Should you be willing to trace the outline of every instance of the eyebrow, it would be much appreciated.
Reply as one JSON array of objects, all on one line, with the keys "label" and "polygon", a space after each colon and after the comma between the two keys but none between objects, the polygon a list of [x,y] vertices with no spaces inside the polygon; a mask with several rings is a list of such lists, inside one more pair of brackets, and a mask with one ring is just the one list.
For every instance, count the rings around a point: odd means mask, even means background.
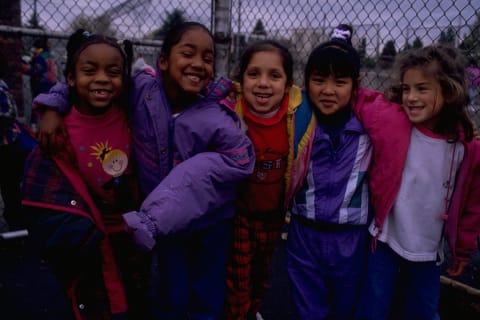
[{"label": "eyebrow", "polygon": [[416,86],[423,86],[427,85],[427,86],[432,84],[429,82],[422,82],[420,83],[413,84]]},{"label": "eyebrow", "polygon": [[[196,49],[194,50],[198,49],[198,46],[195,45],[190,43],[183,43],[185,44],[181,44],[180,47],[186,47],[192,49]],[[211,49],[207,49],[206,51],[213,54],[213,50]]]},{"label": "eyebrow", "polygon": [[[419,83],[414,83],[413,86],[425,85],[429,85],[432,83],[430,82],[421,82]],[[402,82],[401,85],[407,85],[412,86],[412,85],[405,83],[407,82]]]},{"label": "eyebrow", "polygon": [[[100,64],[96,62],[91,60],[86,60],[82,62],[80,62],[80,65],[88,65],[97,66]],[[122,67],[122,64],[120,63],[115,63],[117,62],[109,64],[105,67],[109,68],[112,67]]]}]

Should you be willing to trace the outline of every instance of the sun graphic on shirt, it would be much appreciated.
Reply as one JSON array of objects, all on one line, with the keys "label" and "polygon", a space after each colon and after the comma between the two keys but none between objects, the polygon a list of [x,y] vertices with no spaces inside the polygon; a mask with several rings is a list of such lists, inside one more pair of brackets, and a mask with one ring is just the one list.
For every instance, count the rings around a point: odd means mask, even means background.
[{"label": "sun graphic on shirt", "polygon": [[122,150],[118,149],[113,149],[109,145],[107,140],[105,143],[101,142],[95,144],[97,145],[89,147],[95,151],[90,154],[94,156],[102,163],[103,170],[108,174],[115,177],[122,175],[127,168],[128,164],[128,156]]},{"label": "sun graphic on shirt", "polygon": [[95,146],[91,146],[89,147],[95,151],[90,154],[96,157],[96,158],[102,162],[105,158],[105,156],[113,149],[108,145],[108,141],[104,142],[96,143],[96,145]]}]

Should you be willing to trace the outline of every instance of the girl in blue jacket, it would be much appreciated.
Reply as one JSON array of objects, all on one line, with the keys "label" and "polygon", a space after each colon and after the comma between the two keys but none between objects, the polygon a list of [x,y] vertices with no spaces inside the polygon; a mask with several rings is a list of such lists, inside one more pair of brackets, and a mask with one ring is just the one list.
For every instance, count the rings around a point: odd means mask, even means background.
[{"label": "girl in blue jacket", "polygon": [[305,70],[305,92],[302,98],[302,104],[295,113],[293,165],[290,171],[291,189],[287,191],[288,199],[292,197],[291,218],[287,243],[287,270],[292,286],[295,319],[309,320],[328,319],[352,319],[366,268],[367,246],[367,229],[370,213],[367,173],[372,153],[372,146],[365,130],[352,111],[352,105],[356,103],[359,81],[360,61],[358,53],[351,45],[352,28],[347,25],[341,25],[335,29],[331,40],[320,45],[310,53]]}]

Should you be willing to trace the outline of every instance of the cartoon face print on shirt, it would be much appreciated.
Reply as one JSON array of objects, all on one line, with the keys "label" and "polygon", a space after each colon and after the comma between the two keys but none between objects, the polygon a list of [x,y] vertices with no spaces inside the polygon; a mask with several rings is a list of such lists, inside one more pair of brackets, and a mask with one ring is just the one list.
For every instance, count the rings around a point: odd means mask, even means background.
[{"label": "cartoon face print on shirt", "polygon": [[128,166],[128,158],[126,154],[122,150],[118,149],[113,149],[109,147],[108,142],[102,143],[98,143],[94,146],[89,147],[96,152],[90,153],[93,155],[102,163],[102,167],[105,172],[115,178],[120,176],[124,173]]},{"label": "cartoon face print on shirt", "polygon": [[105,172],[113,176],[113,177],[117,177],[123,174],[127,167],[128,163],[128,157],[122,150],[116,149],[109,152],[105,157],[103,161],[102,166]]}]

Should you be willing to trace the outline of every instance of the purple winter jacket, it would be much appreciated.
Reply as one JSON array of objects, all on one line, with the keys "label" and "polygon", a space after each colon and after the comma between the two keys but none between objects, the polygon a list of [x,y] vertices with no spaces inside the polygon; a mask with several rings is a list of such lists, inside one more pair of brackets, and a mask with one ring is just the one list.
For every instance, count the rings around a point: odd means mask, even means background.
[{"label": "purple winter jacket", "polygon": [[[254,150],[250,140],[239,127],[235,113],[229,109],[220,105],[219,101],[227,95],[228,88],[227,81],[223,79],[211,86],[207,94],[185,109],[177,117],[172,117],[169,106],[159,73],[155,77],[149,73],[141,71],[133,77],[132,101],[129,116],[133,133],[135,154],[140,185],[142,193],[147,196],[138,212],[130,212],[124,215],[124,220],[138,243],[148,249],[153,247],[155,237],[198,230],[234,215],[233,199],[235,199],[238,183],[252,173],[254,165]],[[43,105],[55,108],[63,113],[68,107],[68,88],[64,84],[55,86],[48,95],[40,94],[34,101],[34,106]]]}]

